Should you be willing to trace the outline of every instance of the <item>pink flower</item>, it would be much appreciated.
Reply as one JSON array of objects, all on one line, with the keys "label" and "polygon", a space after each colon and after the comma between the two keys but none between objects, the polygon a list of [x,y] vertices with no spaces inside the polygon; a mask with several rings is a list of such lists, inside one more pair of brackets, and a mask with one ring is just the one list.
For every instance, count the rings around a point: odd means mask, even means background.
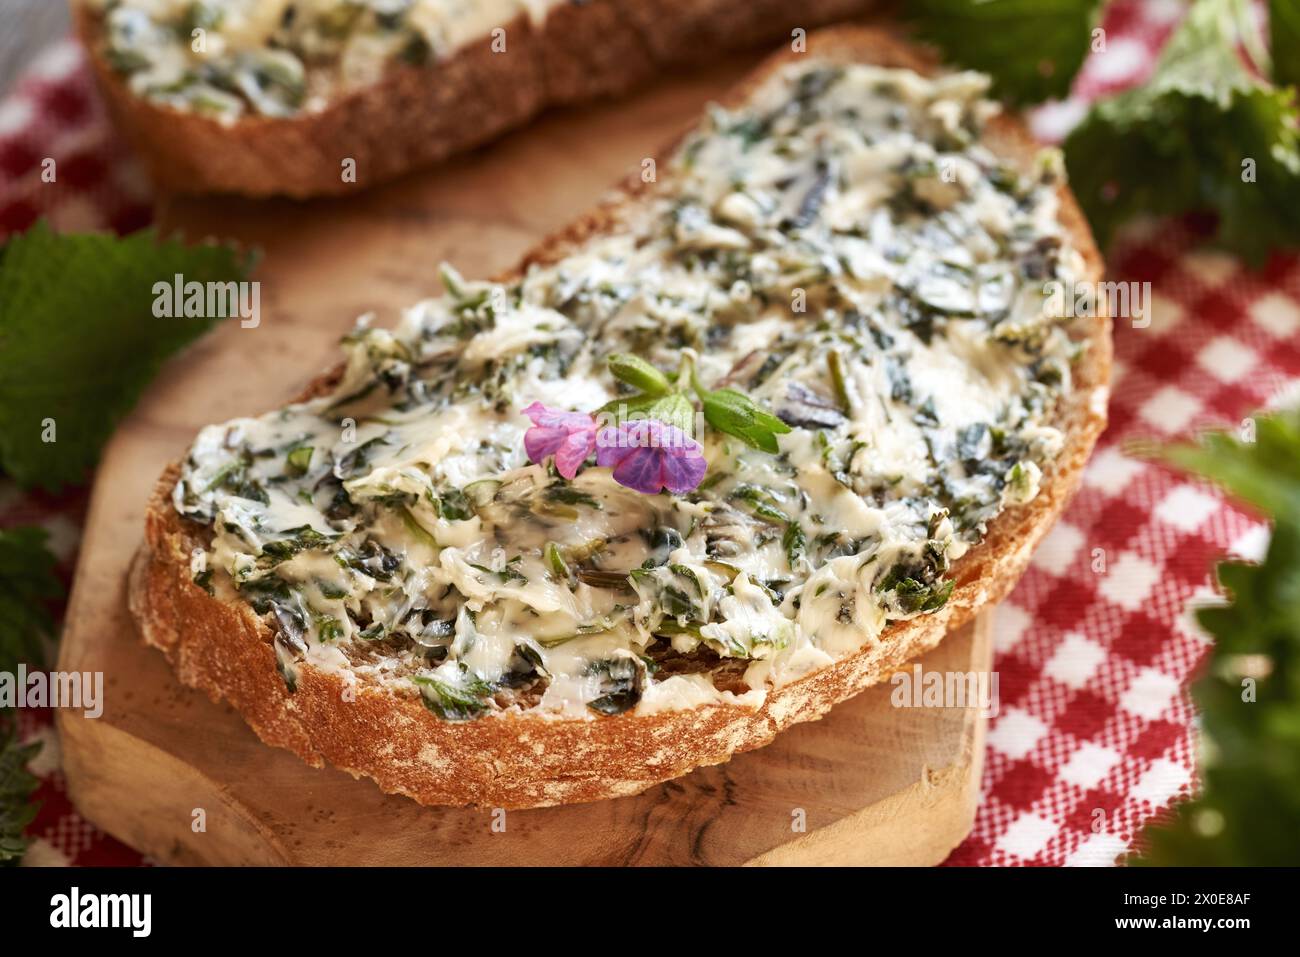
[{"label": "pink flower", "polygon": [[549,409],[536,401],[521,411],[534,422],[524,435],[525,450],[531,462],[540,463],[551,455],[555,456],[556,469],[564,477],[571,480],[596,446],[597,423],[590,414]]},{"label": "pink flower", "polygon": [[677,427],[652,419],[641,419],[601,429],[596,438],[597,464],[602,467],[612,467],[614,479],[620,484],[646,494],[655,494],[665,489],[675,494],[683,494],[696,488],[702,480],[707,468],[701,445]]}]

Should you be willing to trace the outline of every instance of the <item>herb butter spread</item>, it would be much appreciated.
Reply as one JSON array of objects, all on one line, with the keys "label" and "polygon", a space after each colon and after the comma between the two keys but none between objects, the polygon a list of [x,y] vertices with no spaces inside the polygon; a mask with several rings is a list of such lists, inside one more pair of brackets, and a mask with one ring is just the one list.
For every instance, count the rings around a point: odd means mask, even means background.
[{"label": "herb butter spread", "polygon": [[392,63],[421,65],[441,59],[522,15],[538,23],[559,0],[82,0],[104,14],[104,53],[111,66],[126,77],[134,94],[231,122],[248,112],[277,117],[323,108],[334,95],[375,83]]},{"label": "herb butter spread", "polygon": [[[660,183],[620,229],[510,284],[468,283],[447,271],[448,295],[412,307],[396,331],[361,327],[346,340],[347,369],[328,394],[272,413],[204,428],[188,455],[173,497],[180,514],[212,527],[211,548],[194,556],[195,581],[224,599],[244,598],[271,623],[280,668],[291,689],[302,663],[420,695],[436,715],[459,721],[519,708],[568,718],[683,708],[721,700],[759,706],[767,691],[887,638],[887,624],[938,610],[954,586],[944,575],[1001,511],[1034,498],[1044,466],[1063,448],[1054,410],[1069,389],[1077,347],[1044,308],[1043,284],[1082,277],[1082,264],[1057,225],[1056,167],[1048,154],[1033,178],[1017,176],[978,141],[990,113],[984,77],[964,72],[928,80],[909,71],[807,62],[784,66],[735,111],[717,108],[659,170]],[[589,466],[570,482],[524,455],[525,405],[591,411],[619,394],[604,360],[613,352],[632,353],[668,370],[690,349],[702,380],[736,386],[792,426],[773,455],[716,432],[700,432],[709,471],[698,489],[682,496],[641,494],[613,482],[609,470]]]}]

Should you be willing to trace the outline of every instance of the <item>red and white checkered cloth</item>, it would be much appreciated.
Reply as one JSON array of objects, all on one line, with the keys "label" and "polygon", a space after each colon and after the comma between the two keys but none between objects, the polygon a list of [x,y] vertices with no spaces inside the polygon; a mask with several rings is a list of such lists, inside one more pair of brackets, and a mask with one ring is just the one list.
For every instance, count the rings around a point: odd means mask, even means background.
[{"label": "red and white checkered cloth", "polygon": [[[1085,475],[1083,487],[996,618],[996,668],[1000,674],[1001,709],[990,723],[982,799],[973,832],[948,861],[960,865],[1106,865],[1125,853],[1144,824],[1192,789],[1194,773],[1193,711],[1185,690],[1208,648],[1185,609],[1190,598],[1212,595],[1211,563],[1226,553],[1258,557],[1267,541],[1267,528],[1205,485],[1123,455],[1124,441],[1137,437],[1172,438],[1204,425],[1234,424],[1300,382],[1300,259],[1278,256],[1254,274],[1230,257],[1204,250],[1204,225],[1190,220],[1131,229],[1109,258],[1112,278],[1153,283],[1154,309],[1149,328],[1118,324],[1110,427]],[[60,229],[135,229],[149,221],[148,185],[109,129],[79,49],[69,41],[50,49],[0,108],[0,238],[45,215]],[[1089,100],[1140,80],[1184,9],[1179,0],[1117,0],[1105,16],[1106,50],[1090,57],[1069,99],[1037,111],[1033,128],[1046,139],[1057,139],[1081,116]],[[34,769],[44,780],[28,863],[140,864],[140,856],[81,819],[65,796],[49,714],[23,713],[22,733],[47,741]],[[0,526],[36,521],[51,528],[55,549],[70,571],[85,503],[84,489],[56,497],[22,494],[0,484]],[[44,158],[56,159],[57,182],[41,182]]]}]

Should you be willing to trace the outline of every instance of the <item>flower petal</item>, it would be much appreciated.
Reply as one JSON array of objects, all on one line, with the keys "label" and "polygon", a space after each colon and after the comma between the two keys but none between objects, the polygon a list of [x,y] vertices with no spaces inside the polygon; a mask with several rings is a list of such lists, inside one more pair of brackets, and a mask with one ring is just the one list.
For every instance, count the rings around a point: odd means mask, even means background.
[{"label": "flower petal", "polygon": [[542,425],[541,419],[548,414],[549,410],[541,402],[535,401],[528,406],[522,409],[521,413],[531,419],[534,425]]},{"label": "flower petal", "polygon": [[693,490],[702,480],[707,468],[702,445],[678,427],[653,419],[637,419],[615,427],[605,427],[597,435],[596,452],[598,466],[613,468],[613,477],[620,484],[647,494],[656,494],[665,488],[677,494]]},{"label": "flower petal", "polygon": [[703,479],[707,469],[707,463],[702,454],[674,454],[668,453],[662,455],[662,470],[663,484],[671,493],[680,495],[695,489]]},{"label": "flower petal", "polygon": [[648,448],[637,448],[631,450],[613,470],[613,477],[615,481],[624,486],[646,494],[656,494],[663,488],[662,473],[662,450]]},{"label": "flower petal", "polygon": [[[539,464],[552,454],[558,454],[573,435],[579,437],[568,450],[563,467],[557,460],[557,468],[570,479],[590,453],[597,426],[591,414],[550,409],[539,402],[534,402],[520,411],[535,423],[524,434],[524,447],[530,461]],[[565,471],[572,463],[573,473],[567,475]],[[579,455],[579,448],[586,450]]]},{"label": "flower petal", "polygon": [[638,448],[629,433],[628,425],[615,427],[611,426],[600,430],[596,437],[596,450],[597,464],[601,467],[614,467],[621,463],[627,456]]},{"label": "flower petal", "polygon": [[668,454],[674,457],[697,457],[703,454],[703,446],[697,441],[678,429],[673,429],[674,435],[664,436],[664,447]]},{"label": "flower petal", "polygon": [[560,429],[535,426],[527,430],[524,436],[524,447],[530,461],[534,463],[540,463],[547,457],[555,453],[567,438],[569,434]]},{"label": "flower petal", "polygon": [[595,431],[584,432],[574,432],[567,436],[555,452],[555,462],[557,470],[566,479],[573,479],[578,470],[591,454],[596,442]]},{"label": "flower petal", "polygon": [[595,428],[595,419],[588,413],[551,409],[536,401],[520,411],[532,420],[535,426],[547,428],[560,428],[569,432]]}]

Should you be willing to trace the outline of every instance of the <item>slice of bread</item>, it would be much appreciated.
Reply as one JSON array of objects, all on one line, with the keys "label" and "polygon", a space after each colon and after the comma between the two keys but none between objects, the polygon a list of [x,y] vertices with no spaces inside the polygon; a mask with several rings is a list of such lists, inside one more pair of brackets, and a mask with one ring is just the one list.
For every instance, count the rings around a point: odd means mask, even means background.
[{"label": "slice of bread", "polygon": [[[130,606],[146,641],[164,652],[183,682],[231,703],[266,743],[289,749],[313,766],[333,765],[423,803],[517,808],[580,802],[636,793],[655,784],[768,743],[785,727],[823,716],[834,704],[887,677],[1008,593],[1077,485],[1086,461],[1104,425],[1110,359],[1109,318],[1097,316],[1074,320],[1069,332],[1082,349],[1071,371],[1073,388],[1062,400],[1051,423],[1065,435],[1059,454],[1046,464],[1037,496],[1024,505],[1007,508],[989,523],[986,538],[952,565],[953,591],[939,611],[889,623],[879,638],[831,664],[768,690],[760,705],[724,700],[691,707],[576,719],[531,711],[508,710],[466,722],[446,722],[430,713],[417,695],[374,683],[347,683],[336,674],[303,663],[291,693],[278,670],[271,622],[246,603],[215,598],[194,582],[190,554],[211,544],[212,528],[181,517],[171,499],[183,465],[177,461],[162,474],[147,508],[145,543],[134,564],[129,588]],[[541,244],[508,279],[536,264],[552,263],[623,227],[663,187],[634,177],[609,201]],[[933,74],[933,59],[892,35],[862,28],[837,28],[812,35],[806,56],[835,64],[867,63]],[[1033,174],[1039,151],[1018,120],[998,114],[985,129],[983,144],[1014,169]],[[1084,263],[1080,279],[1098,282],[1104,267],[1083,216],[1065,186],[1059,186],[1059,224]],[[721,101],[736,108],[796,55],[782,52]],[[343,375],[340,367],[320,377],[302,398],[325,394]]]},{"label": "slice of bread", "polygon": [[[795,5],[782,0],[670,0],[648,4],[635,0],[560,2],[539,25],[521,15],[505,25],[505,52],[493,52],[489,35],[468,43],[441,60],[422,67],[393,65],[379,82],[339,96],[321,110],[277,118],[251,114],[231,124],[135,96],[104,56],[102,17],[78,2],[75,8],[78,31],[88,50],[113,118],[146,163],[155,183],[164,191],[179,193],[232,193],[254,196],[283,195],[298,198],[342,193],[377,184],[481,144],[523,124],[548,107],[625,93],[655,74],[726,51],[789,37],[793,28],[807,29],[877,9],[883,0],[811,0]],[[351,160],[355,178],[344,179],[344,160]]]}]

